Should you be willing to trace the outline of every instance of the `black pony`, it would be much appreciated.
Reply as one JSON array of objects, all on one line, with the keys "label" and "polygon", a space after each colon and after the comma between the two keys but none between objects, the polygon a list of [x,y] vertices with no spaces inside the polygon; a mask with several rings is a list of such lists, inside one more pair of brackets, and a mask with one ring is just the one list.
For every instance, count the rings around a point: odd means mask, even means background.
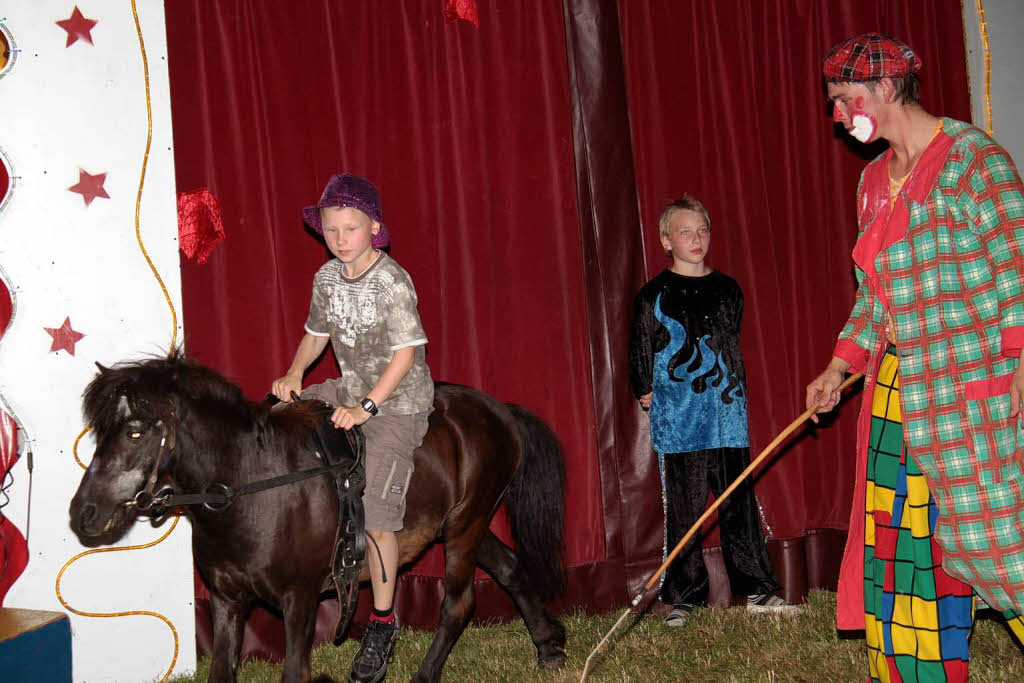
[{"label": "black pony", "polygon": [[[445,543],[445,594],[436,636],[414,680],[439,681],[442,666],[474,610],[473,571],[478,563],[510,594],[522,614],[543,668],[564,665],[565,629],[542,604],[564,588],[563,541],[563,460],[557,439],[547,426],[520,406],[505,405],[474,388],[438,383],[427,435],[415,455],[415,472],[410,485],[403,531],[398,533],[401,564],[410,562],[435,540]],[[103,368],[84,391],[84,415],[94,428],[97,450],[70,505],[71,526],[84,544],[114,543],[139,515],[130,503],[141,492],[170,485],[178,493],[203,491],[214,481],[234,487],[323,465],[314,452],[315,413],[302,402],[278,411],[245,400],[239,389],[214,371],[176,355]],[[194,560],[209,586],[214,637],[210,681],[234,681],[247,615],[258,600],[276,607],[283,613],[287,647],[282,680],[303,681],[310,679],[309,659],[318,601],[331,584],[331,566],[337,523],[338,498],[331,477],[321,476],[239,498],[222,513],[192,505],[185,510],[192,523]],[[501,500],[505,501],[517,549],[506,546],[487,527]]]}]

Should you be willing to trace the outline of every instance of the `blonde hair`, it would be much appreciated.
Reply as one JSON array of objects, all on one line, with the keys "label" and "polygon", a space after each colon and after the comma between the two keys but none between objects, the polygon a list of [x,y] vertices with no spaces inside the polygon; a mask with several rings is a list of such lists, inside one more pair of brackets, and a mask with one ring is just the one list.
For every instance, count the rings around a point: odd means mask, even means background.
[{"label": "blonde hair", "polygon": [[709,230],[711,229],[711,220],[706,208],[700,201],[688,193],[684,193],[683,195],[667,204],[660,217],[658,222],[660,235],[669,237],[670,223],[671,217],[676,211],[683,210],[689,210],[701,214],[704,218]]}]

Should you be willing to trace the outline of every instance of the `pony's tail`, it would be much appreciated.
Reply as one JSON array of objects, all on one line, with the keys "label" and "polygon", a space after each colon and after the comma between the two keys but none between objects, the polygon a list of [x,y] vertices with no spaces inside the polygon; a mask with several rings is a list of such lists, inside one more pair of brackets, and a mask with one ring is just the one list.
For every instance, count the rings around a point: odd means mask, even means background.
[{"label": "pony's tail", "polygon": [[523,445],[523,458],[505,497],[507,513],[520,564],[535,592],[546,602],[565,591],[564,531],[564,501],[565,469],[561,446],[556,435],[544,422],[521,406],[514,404],[507,404],[516,421]]}]

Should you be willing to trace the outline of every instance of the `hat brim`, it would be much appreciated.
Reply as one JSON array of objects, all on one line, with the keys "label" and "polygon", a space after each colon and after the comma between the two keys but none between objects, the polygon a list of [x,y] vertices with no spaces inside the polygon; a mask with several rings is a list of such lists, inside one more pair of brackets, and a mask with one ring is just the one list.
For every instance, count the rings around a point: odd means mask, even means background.
[{"label": "hat brim", "polygon": [[323,206],[319,205],[306,206],[303,210],[303,215],[305,223],[315,230],[319,234],[323,235],[323,230],[321,221],[320,210]]}]

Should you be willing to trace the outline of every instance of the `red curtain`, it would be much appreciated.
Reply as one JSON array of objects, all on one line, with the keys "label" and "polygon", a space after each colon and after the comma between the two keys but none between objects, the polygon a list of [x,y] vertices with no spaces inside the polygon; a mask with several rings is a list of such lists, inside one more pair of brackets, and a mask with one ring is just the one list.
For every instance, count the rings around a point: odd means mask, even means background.
[{"label": "red curtain", "polygon": [[[621,346],[645,254],[648,276],[666,264],[656,239],[656,218],[665,201],[687,190],[704,199],[714,220],[711,264],[738,278],[748,297],[743,342],[750,388],[752,442],[756,449],[803,410],[803,387],[823,366],[852,301],[853,197],[858,173],[868,157],[833,129],[820,80],[820,61],[832,43],[856,32],[881,29],[906,39],[924,58],[925,106],[960,119],[969,117],[960,7],[956,0],[891,2],[682,0],[618,3],[627,97],[609,96],[606,87],[618,87],[623,56],[606,19],[614,0],[479,1],[479,29],[465,20],[446,24],[443,0],[373,3],[356,0],[217,0],[180,0],[166,5],[177,183],[180,192],[208,186],[221,202],[227,236],[204,265],[182,262],[184,317],[188,353],[237,380],[250,397],[259,398],[290,362],[307,311],[312,275],[329,253],[301,224],[301,207],[315,202],[330,173],[348,171],[371,177],[382,190],[384,217],[393,232],[393,253],[417,284],[433,376],[482,388],[503,400],[521,402],[551,424],[565,444],[569,476],[567,537],[571,601],[599,608],[626,596],[626,585],[661,559],[660,500],[657,478],[629,390],[621,378]],[[774,538],[788,539],[818,528],[845,529],[853,477],[853,405],[833,423],[792,443],[757,486]],[[434,609],[440,595],[441,555],[427,555],[400,584],[399,610]],[[628,112],[642,226],[628,200],[633,176],[625,144],[599,159]],[[584,88],[566,63],[612,50]],[[614,163],[622,165],[622,189],[611,202],[602,194],[615,187]],[[308,378],[316,382],[337,371],[329,357]],[[494,609],[481,597],[479,614],[510,614],[510,604]],[[482,580],[477,595],[501,593]]]},{"label": "red curtain", "polygon": [[[429,339],[428,360],[435,378],[477,386],[503,400],[521,403],[545,419],[561,438],[567,456],[570,526],[566,558],[571,566],[589,566],[605,558],[598,468],[594,466],[594,428],[575,187],[572,134],[561,7],[558,3],[479,3],[480,25],[445,22],[442,2],[371,2],[323,0],[271,3],[260,0],[191,1],[166,4],[178,191],[208,186],[220,201],[227,235],[205,264],[181,263],[187,352],[239,382],[249,397],[260,398],[288,365],[303,331],[314,272],[330,255],[301,222],[301,207],[316,202],[331,172],[349,171],[374,179],[381,191],[384,217],[392,232],[392,256],[410,272],[418,290],[420,311]],[[435,550],[412,569],[413,574],[441,576],[444,559]],[[326,357],[308,381],[337,374],[333,359]]]},{"label": "red curtain", "polygon": [[[428,361],[436,378],[476,386],[506,401],[520,402],[552,423],[570,455],[570,494],[576,519],[588,528],[601,527],[596,472],[586,465],[593,452],[588,359],[580,300],[583,291],[560,8],[553,3],[527,3],[512,10],[481,6],[481,28],[465,22],[445,24],[442,3],[230,0],[214,3],[198,1],[167,4],[178,190],[208,186],[221,202],[227,237],[204,265],[182,263],[187,351],[238,381],[249,395],[259,398],[288,366],[303,330],[314,272],[330,255],[301,222],[301,208],[316,201],[331,172],[350,171],[373,179],[381,190],[384,216],[393,236],[392,256],[410,272],[418,289],[420,313],[429,338]],[[603,557],[600,536],[572,536],[567,556],[574,563]],[[332,360],[326,356],[312,380],[337,373]]]},{"label": "red curtain", "polygon": [[[657,239],[657,219],[666,202],[686,191],[700,197],[710,212],[713,228],[709,263],[738,279],[746,295],[742,342],[748,382],[752,452],[758,450],[803,411],[805,387],[828,362],[834,341],[852,306],[855,283],[850,255],[856,236],[855,191],[861,169],[885,147],[865,148],[834,127],[821,78],[821,61],[833,45],[854,34],[876,30],[902,38],[922,56],[923,106],[936,114],[971,120],[960,0],[759,1],[745,0],[654,0],[620,3],[636,167],[650,276],[670,264]],[[842,408],[839,415],[784,447],[755,487],[774,538],[794,538],[818,528],[846,529],[853,487],[856,398]]]}]

